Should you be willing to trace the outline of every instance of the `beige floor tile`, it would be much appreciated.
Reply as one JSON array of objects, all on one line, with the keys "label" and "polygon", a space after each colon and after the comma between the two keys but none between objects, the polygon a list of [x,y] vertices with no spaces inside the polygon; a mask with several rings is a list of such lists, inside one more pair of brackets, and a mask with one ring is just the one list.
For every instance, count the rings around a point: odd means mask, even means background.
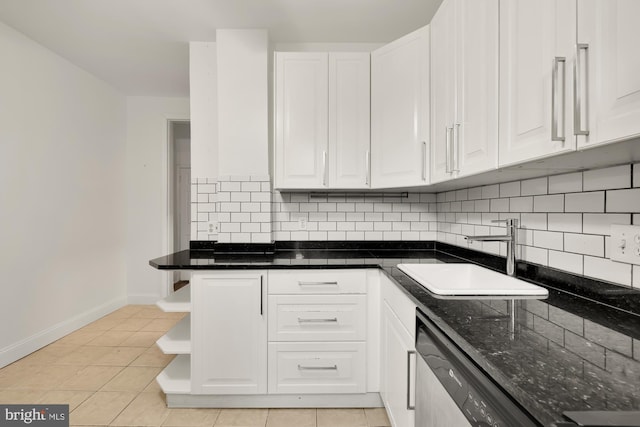
[{"label": "beige floor tile", "polygon": [[80,346],[72,345],[59,344],[61,345],[51,344],[15,362],[16,364],[33,365],[47,365],[54,364],[61,358],[77,350]]},{"label": "beige floor tile", "polygon": [[215,423],[215,427],[264,427],[266,423],[268,413],[268,409],[222,409]]},{"label": "beige floor tile", "polygon": [[153,319],[145,326],[140,331],[153,331],[166,332],[170,330],[178,321],[177,319],[166,319]]},{"label": "beige floor tile", "polygon": [[159,307],[155,306],[145,306],[136,312],[132,317],[135,318],[152,318],[150,319],[160,318],[164,317],[164,313]]},{"label": "beige floor tile", "polygon": [[367,421],[368,427],[387,427],[391,426],[390,422],[387,415],[385,408],[365,408],[364,410]]},{"label": "beige floor tile", "polygon": [[124,320],[110,330],[117,331],[125,331],[136,332],[140,330],[155,319],[143,318],[130,318]]},{"label": "beige floor tile", "polygon": [[169,409],[169,414],[161,426],[170,427],[209,427],[213,426],[219,414],[220,410],[218,409],[179,409],[175,408],[173,409]]},{"label": "beige floor tile", "polygon": [[119,345],[131,336],[135,332],[125,331],[118,331],[113,329],[108,331],[103,332],[103,334],[90,341],[85,345],[89,346],[117,346]]},{"label": "beige floor tile", "polygon": [[69,404],[69,411],[72,411],[76,408],[83,402],[93,395],[93,392],[75,391],[54,391],[56,390],[46,392],[37,403],[44,404]]},{"label": "beige floor tile", "polygon": [[367,421],[363,409],[317,409],[317,427],[367,427]]},{"label": "beige floor tile", "polygon": [[70,425],[109,425],[124,408],[136,397],[136,393],[124,392],[97,392],[90,397],[70,413]]},{"label": "beige floor tile", "polygon": [[105,331],[110,330],[114,327],[120,324],[122,321],[121,319],[107,318],[103,317],[91,323],[80,329],[80,330],[85,331]]},{"label": "beige floor tile", "polygon": [[150,382],[148,386],[142,391],[144,392],[162,392],[162,390],[156,380],[154,378],[154,380]]},{"label": "beige floor tile", "polygon": [[159,374],[162,369],[155,367],[126,367],[120,372],[101,389],[101,391],[133,391],[140,392],[146,388],[149,384]]},{"label": "beige floor tile", "polygon": [[270,409],[267,418],[266,427],[316,427],[316,409]]},{"label": "beige floor tile", "polygon": [[61,357],[52,364],[57,365],[62,365],[85,366],[93,363],[101,358],[110,351],[111,347],[99,346],[79,346],[73,352]]},{"label": "beige floor tile", "polygon": [[90,341],[101,335],[104,331],[91,330],[87,331],[80,329],[56,341],[57,344],[66,345],[84,345]]},{"label": "beige floor tile", "polygon": [[145,332],[139,331],[133,333],[130,337],[123,341],[120,345],[124,346],[145,347],[149,347],[155,344],[155,342],[165,333],[161,332]]},{"label": "beige floor tile", "polygon": [[110,347],[108,351],[101,357],[91,363],[91,365],[114,366],[127,366],[141,355],[146,350],[142,347],[123,347],[120,346],[116,347]]},{"label": "beige floor tile", "polygon": [[113,426],[161,426],[169,414],[169,410],[166,405],[163,393],[140,393],[120,414],[111,424]]},{"label": "beige floor tile", "polygon": [[44,391],[60,389],[60,385],[76,375],[84,367],[76,366],[60,366],[52,365],[50,366],[33,366],[15,381],[9,388],[16,389],[41,390]]},{"label": "beige floor tile", "polygon": [[122,370],[122,367],[102,366],[87,366],[79,371],[73,376],[59,386],[58,389],[64,390],[85,391],[95,391],[99,390]]},{"label": "beige floor tile", "polygon": [[45,392],[41,390],[0,390],[0,404],[34,404],[39,402]]},{"label": "beige floor tile", "polygon": [[175,355],[168,355],[163,353],[158,347],[154,345],[146,350],[136,359],[131,363],[131,366],[149,366],[164,367],[168,365],[175,357]]}]

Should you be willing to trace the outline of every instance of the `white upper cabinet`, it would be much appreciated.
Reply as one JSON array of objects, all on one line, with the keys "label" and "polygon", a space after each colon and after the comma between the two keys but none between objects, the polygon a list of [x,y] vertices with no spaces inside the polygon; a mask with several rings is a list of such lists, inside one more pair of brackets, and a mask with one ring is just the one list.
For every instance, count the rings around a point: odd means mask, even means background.
[{"label": "white upper cabinet", "polygon": [[435,182],[495,169],[497,165],[498,135],[498,0],[479,0],[475,1],[445,0],[441,5],[431,23],[431,181]]},{"label": "white upper cabinet", "polygon": [[285,53],[277,52],[276,57],[275,96],[276,98],[275,125],[276,143],[275,156],[276,188],[323,188],[326,183],[326,159],[328,135],[328,55],[324,53]]},{"label": "white upper cabinet", "polygon": [[289,189],[367,188],[369,184],[370,106],[369,98],[370,62],[370,53],[278,52],[276,56],[276,96],[275,155],[276,188]]},{"label": "white upper cabinet", "polygon": [[605,143],[612,142],[640,135],[640,26],[637,21],[640,16],[640,0],[577,0],[578,10],[577,48],[574,54],[578,56],[579,60],[576,72],[578,85],[575,99],[579,149]]},{"label": "white upper cabinet", "polygon": [[370,54],[361,52],[329,53],[329,115],[328,166],[329,188],[369,188],[370,120]]},{"label": "white upper cabinet", "polygon": [[371,130],[371,185],[375,188],[381,188],[424,185],[429,183],[428,141],[429,133],[429,27],[426,26],[372,52],[371,58]]},{"label": "white upper cabinet", "polygon": [[500,65],[499,162],[500,166],[515,164],[574,150],[576,146],[573,125],[572,87],[573,83],[572,71],[576,37],[576,0],[510,0],[500,2]]}]

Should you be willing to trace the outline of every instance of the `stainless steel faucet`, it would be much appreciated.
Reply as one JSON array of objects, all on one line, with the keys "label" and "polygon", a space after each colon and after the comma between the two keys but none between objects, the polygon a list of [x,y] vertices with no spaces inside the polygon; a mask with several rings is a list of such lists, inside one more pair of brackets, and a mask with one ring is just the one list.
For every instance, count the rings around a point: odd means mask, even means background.
[{"label": "stainless steel faucet", "polygon": [[506,273],[510,276],[515,276],[515,261],[516,241],[518,220],[513,218],[500,220],[493,220],[492,223],[497,223],[501,222],[506,224],[507,231],[506,235],[495,235],[473,236],[465,236],[470,241],[491,241],[506,242],[507,246],[506,265]]}]

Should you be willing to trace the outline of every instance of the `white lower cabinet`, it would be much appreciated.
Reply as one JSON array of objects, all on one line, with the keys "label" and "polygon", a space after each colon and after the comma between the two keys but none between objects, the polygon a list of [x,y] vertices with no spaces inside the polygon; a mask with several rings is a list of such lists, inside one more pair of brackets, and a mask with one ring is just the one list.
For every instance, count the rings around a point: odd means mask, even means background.
[{"label": "white lower cabinet", "polygon": [[269,393],[312,393],[316,394],[331,393],[366,393],[366,369],[365,342],[270,342],[269,347]]},{"label": "white lower cabinet", "polygon": [[[415,423],[414,407],[415,403],[415,368],[416,364],[415,345],[415,304],[385,277],[381,284],[381,387],[380,393],[388,414],[392,427],[413,427]],[[414,328],[408,331],[405,325],[406,321],[413,322]],[[394,310],[398,311],[399,317]]]},{"label": "white lower cabinet", "polygon": [[192,329],[191,392],[195,394],[262,394],[267,392],[267,321],[265,299],[267,274],[263,271],[247,271],[194,273],[191,280],[192,292]]}]

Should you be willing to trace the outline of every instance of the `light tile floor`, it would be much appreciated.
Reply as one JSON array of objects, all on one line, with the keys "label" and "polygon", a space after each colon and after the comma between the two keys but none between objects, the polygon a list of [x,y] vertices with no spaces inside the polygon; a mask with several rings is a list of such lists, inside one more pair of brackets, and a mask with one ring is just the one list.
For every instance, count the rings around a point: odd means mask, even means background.
[{"label": "light tile floor", "polygon": [[162,354],[154,342],[183,317],[184,313],[164,313],[155,306],[128,305],[84,327],[0,370],[0,404],[29,404],[38,403],[70,405],[70,425],[75,426],[161,426],[188,427],[192,426],[227,427],[384,427],[391,425],[383,408],[369,409],[168,409],[165,404],[165,397],[155,381],[155,377],[175,356]]}]

